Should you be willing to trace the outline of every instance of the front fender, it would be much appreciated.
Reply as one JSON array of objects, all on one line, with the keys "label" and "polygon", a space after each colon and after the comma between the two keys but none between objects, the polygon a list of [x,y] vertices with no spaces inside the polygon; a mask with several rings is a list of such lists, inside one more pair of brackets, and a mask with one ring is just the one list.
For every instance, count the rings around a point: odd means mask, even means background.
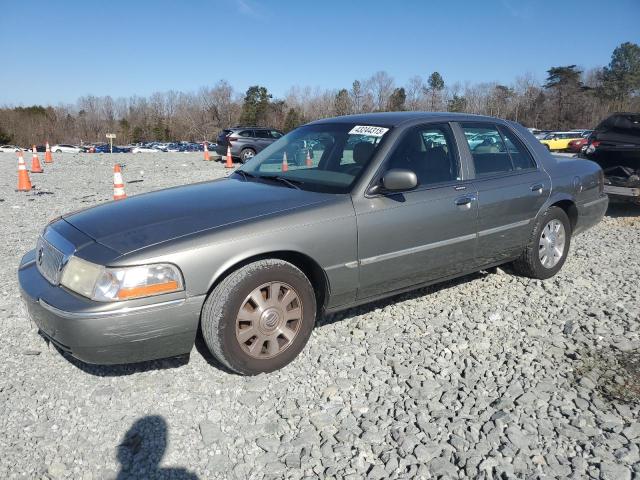
[{"label": "front fender", "polygon": [[164,243],[122,258],[122,262],[132,264],[169,262],[179,266],[183,274],[188,297],[208,294],[212,286],[233,267],[250,259],[284,251],[304,256],[310,259],[325,272],[327,283],[330,288],[332,300],[338,301],[342,298],[351,299],[358,287],[358,269],[348,267],[357,261],[357,234],[355,212],[349,196],[306,208],[235,224],[228,225],[195,235]]}]

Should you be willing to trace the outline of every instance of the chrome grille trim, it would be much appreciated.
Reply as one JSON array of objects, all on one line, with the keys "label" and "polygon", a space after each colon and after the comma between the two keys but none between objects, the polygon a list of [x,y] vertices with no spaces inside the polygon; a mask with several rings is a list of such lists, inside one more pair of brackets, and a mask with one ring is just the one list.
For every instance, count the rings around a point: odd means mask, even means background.
[{"label": "chrome grille trim", "polygon": [[54,285],[59,285],[61,274],[65,259],[65,255],[57,249],[41,236],[38,239],[36,249],[36,265],[39,271],[48,282]]}]

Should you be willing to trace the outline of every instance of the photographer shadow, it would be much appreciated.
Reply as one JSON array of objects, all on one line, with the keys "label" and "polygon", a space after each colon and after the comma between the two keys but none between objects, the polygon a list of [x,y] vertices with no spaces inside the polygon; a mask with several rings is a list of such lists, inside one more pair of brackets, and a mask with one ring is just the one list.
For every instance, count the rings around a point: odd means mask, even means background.
[{"label": "photographer shadow", "polygon": [[165,453],[168,439],[168,428],[165,419],[158,415],[150,415],[137,420],[126,433],[117,450],[117,458],[120,465],[120,469],[116,477],[117,480],[123,480],[143,478],[158,479],[168,478],[179,480],[198,480],[198,476],[185,468],[179,467],[161,467],[160,464]]}]

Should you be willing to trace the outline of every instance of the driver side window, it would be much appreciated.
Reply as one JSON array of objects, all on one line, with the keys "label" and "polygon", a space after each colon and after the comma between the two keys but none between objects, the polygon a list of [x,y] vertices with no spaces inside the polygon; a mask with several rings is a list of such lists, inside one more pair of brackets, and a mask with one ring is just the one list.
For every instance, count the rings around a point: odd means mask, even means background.
[{"label": "driver side window", "polygon": [[479,177],[511,172],[514,168],[510,157],[505,146],[501,135],[495,125],[487,124],[460,124],[465,134],[473,159],[476,175]]},{"label": "driver side window", "polygon": [[448,124],[430,124],[411,128],[401,140],[389,160],[387,169],[405,169],[413,171],[417,177],[419,186],[430,185],[460,180],[460,170],[452,132]]}]

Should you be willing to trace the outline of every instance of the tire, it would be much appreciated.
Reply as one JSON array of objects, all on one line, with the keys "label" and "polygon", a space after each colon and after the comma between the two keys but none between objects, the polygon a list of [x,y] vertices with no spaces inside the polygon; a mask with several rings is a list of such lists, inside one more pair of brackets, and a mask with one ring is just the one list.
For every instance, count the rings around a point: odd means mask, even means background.
[{"label": "tire", "polygon": [[[537,220],[534,226],[533,231],[522,254],[512,265],[517,274],[536,279],[547,279],[555,275],[562,267],[566,260],[570,245],[571,235],[571,225],[568,217],[564,210],[558,207],[553,206],[548,209]],[[558,225],[551,222],[559,222],[564,230],[564,242],[561,255],[552,266],[550,261],[545,267],[542,260],[541,256],[548,252],[542,245],[548,245],[550,241],[545,239],[551,238],[548,229],[550,225]],[[556,244],[554,240],[552,246]],[[545,257],[548,261],[549,256]]]},{"label": "tire", "polygon": [[54,152],[56,153],[62,153],[62,150],[59,149]]},{"label": "tire", "polygon": [[545,145],[548,151],[551,152],[551,149],[549,145]]},{"label": "tire", "polygon": [[[315,324],[316,316],[316,301],[313,287],[302,271],[288,262],[277,259],[265,259],[244,266],[233,272],[219,283],[209,295],[204,304],[201,315],[202,334],[209,350],[220,362],[231,370],[243,375],[253,375],[274,371],[290,363],[304,348]],[[256,292],[260,293],[259,300],[265,308],[253,308]],[[285,305],[292,289],[295,298]],[[278,332],[289,331],[290,340]],[[277,295],[271,295],[272,289],[278,291]],[[284,303],[278,303],[277,298],[282,298]],[[293,320],[287,320],[288,316],[297,318]],[[256,350],[252,355],[250,349]],[[274,354],[275,348],[280,350]]]},{"label": "tire", "polygon": [[246,148],[241,151],[240,158],[241,162],[244,163],[253,157],[257,153],[251,148]]}]

